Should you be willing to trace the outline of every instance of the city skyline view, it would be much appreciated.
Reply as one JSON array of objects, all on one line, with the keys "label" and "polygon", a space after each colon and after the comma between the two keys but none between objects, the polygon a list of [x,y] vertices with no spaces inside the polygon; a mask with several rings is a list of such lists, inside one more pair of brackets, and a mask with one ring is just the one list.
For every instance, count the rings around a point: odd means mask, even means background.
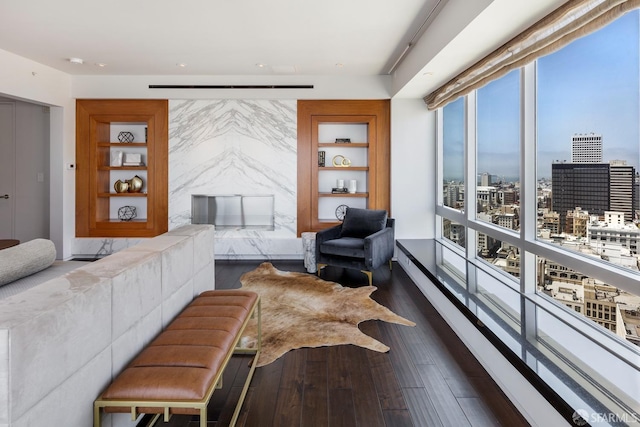
[{"label": "city skyline view", "polygon": [[[464,154],[466,124],[463,97],[443,108],[443,205],[461,210],[475,205],[476,219],[509,230],[518,231],[521,227],[521,207],[531,201],[521,199],[520,173],[521,161],[536,162],[538,181],[536,187],[536,240],[635,272],[640,268],[638,215],[636,181],[640,156],[639,118],[640,110],[640,12],[636,11],[624,16],[608,26],[549,55],[539,58],[536,63],[536,93],[530,97],[521,90],[521,70],[514,70],[478,89],[475,94],[475,127],[475,153]],[[586,316],[611,332],[640,346],[640,295],[636,286],[599,278],[597,274],[585,275],[555,260],[537,256],[536,289],[573,312]],[[522,246],[502,241],[498,233],[477,232],[474,241],[468,242],[467,227],[462,223],[444,219],[442,236],[471,251],[494,268],[519,278]],[[525,97],[524,105],[536,107],[536,151],[533,159],[521,158],[521,96]],[[475,195],[466,193],[463,174],[465,162],[475,162],[477,173]]]},{"label": "city skyline view", "polygon": [[[560,363],[561,379],[550,386],[555,390],[562,388],[570,398],[585,385],[597,384],[598,392],[626,387],[627,402],[637,403],[640,344],[640,46],[640,8],[618,15],[603,27],[582,29],[594,32],[499,77],[442,107],[437,125],[439,173],[442,179],[436,214],[440,221],[436,239],[442,243],[442,271],[452,273],[451,293],[490,320],[482,322],[504,334],[503,342],[527,359],[529,351],[518,346],[519,339],[554,355]],[[634,405],[630,422],[640,421]],[[502,48],[513,48],[508,41]]]},{"label": "city skyline view", "polygon": [[[638,121],[640,106],[638,79],[640,72],[640,12],[636,10],[625,15],[601,30],[579,39],[560,50],[539,59],[537,65],[537,178],[551,178],[551,166],[553,162],[571,162],[571,138],[576,134],[600,134],[603,139],[603,162],[625,160],[639,171],[640,159],[640,135]],[[519,178],[519,137],[520,133],[519,112],[519,70],[516,70],[478,90],[477,119],[478,154],[477,169],[478,174],[486,172],[511,182]],[[463,181],[464,138],[464,103],[459,99],[445,107],[445,129],[449,130],[444,146],[444,180],[449,181]],[[490,108],[483,108],[483,100],[490,100]]]}]

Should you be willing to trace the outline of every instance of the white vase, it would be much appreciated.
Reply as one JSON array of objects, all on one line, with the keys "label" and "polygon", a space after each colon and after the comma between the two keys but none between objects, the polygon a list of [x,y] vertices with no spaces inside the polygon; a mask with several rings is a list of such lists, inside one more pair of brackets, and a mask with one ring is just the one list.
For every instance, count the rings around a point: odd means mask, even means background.
[{"label": "white vase", "polygon": [[348,192],[351,193],[356,193],[357,187],[357,180],[353,179],[349,181]]}]

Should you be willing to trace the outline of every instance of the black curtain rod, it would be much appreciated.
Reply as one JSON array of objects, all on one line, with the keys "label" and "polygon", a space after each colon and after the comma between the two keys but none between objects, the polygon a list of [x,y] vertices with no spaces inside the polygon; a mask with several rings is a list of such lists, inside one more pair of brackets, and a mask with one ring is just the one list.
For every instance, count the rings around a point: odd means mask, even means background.
[{"label": "black curtain rod", "polygon": [[315,85],[148,85],[149,89],[313,89]]}]

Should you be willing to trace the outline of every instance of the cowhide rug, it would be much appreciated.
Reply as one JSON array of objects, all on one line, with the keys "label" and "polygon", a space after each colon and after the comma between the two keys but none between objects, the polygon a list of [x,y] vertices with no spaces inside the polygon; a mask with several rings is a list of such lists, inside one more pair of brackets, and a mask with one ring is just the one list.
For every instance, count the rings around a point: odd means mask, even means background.
[{"label": "cowhide rug", "polygon": [[[353,288],[343,287],[337,283],[326,281],[305,273],[279,271],[269,263],[262,263],[258,268],[241,276],[240,281],[243,289],[257,292],[261,297],[262,311],[262,350],[257,366],[264,366],[274,361],[290,350],[305,347],[316,347],[346,344],[352,344],[380,352],[388,351],[389,347],[360,331],[357,325],[362,321],[375,319],[415,327],[415,323],[399,316],[369,297],[378,288],[371,286]],[[254,342],[256,335],[256,323],[250,323],[244,331],[250,342]]]}]

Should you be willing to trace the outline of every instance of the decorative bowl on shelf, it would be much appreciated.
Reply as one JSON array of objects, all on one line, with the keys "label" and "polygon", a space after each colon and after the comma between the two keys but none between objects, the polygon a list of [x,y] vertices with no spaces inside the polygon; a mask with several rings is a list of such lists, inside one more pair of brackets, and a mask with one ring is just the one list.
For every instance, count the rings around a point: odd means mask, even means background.
[{"label": "decorative bowl on shelf", "polygon": [[122,221],[129,221],[135,218],[136,218],[137,214],[136,207],[134,206],[123,206],[118,209],[118,218]]},{"label": "decorative bowl on shelf", "polygon": [[132,132],[124,131],[118,133],[118,140],[123,143],[132,143],[134,140],[134,136]]}]

